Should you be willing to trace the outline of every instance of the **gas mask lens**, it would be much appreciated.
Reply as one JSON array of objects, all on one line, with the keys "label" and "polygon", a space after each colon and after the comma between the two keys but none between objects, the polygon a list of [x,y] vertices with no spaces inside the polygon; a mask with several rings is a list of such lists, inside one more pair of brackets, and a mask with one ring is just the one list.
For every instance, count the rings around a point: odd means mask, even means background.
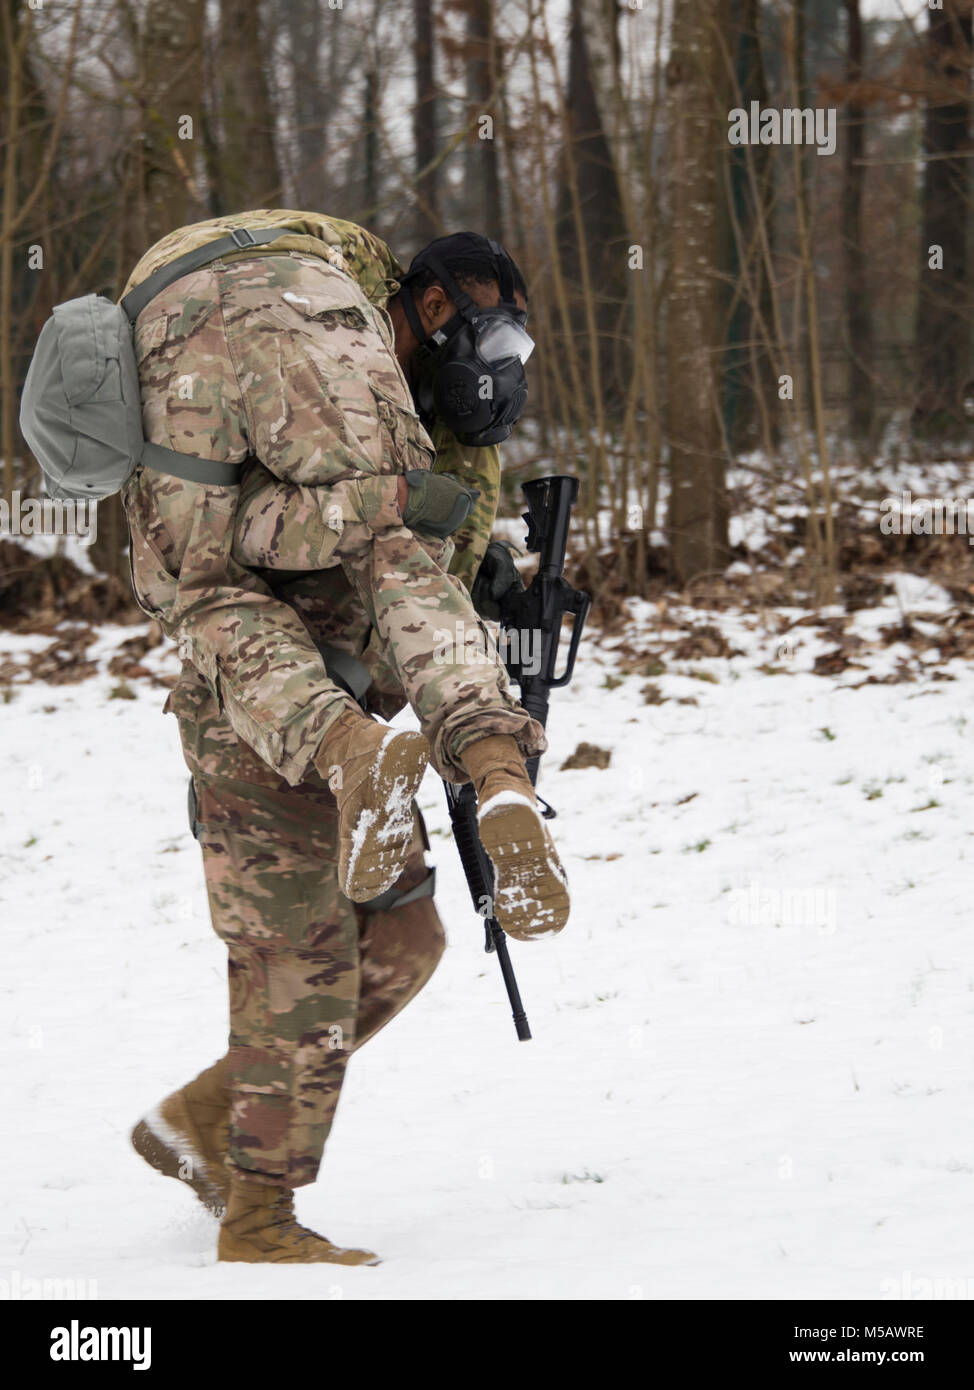
[{"label": "gas mask lens", "polygon": [[508,316],[497,315],[477,320],[476,325],[477,351],[485,362],[493,363],[517,357],[525,364],[535,347],[534,341],[521,325]]}]

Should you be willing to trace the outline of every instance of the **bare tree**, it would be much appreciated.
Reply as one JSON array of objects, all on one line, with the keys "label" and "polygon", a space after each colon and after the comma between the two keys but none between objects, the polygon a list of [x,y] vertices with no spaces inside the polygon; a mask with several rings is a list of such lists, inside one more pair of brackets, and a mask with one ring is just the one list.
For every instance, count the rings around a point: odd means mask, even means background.
[{"label": "bare tree", "polygon": [[[47,257],[54,251],[40,232],[49,228],[50,183],[62,137],[76,58],[82,6],[77,1],[70,17],[67,43],[62,58],[62,72],[50,109],[34,71],[36,33],[31,6],[22,0],[0,0],[0,33],[3,55],[0,59],[0,95],[2,99],[3,189],[0,204],[0,451],[3,461],[3,487],[7,496],[13,491],[16,479],[15,460],[20,451],[17,418],[18,379],[26,363],[19,361],[24,325],[22,318],[27,302],[34,304],[37,276],[28,270],[28,254],[36,244]],[[36,326],[36,312],[27,327]]]},{"label": "bare tree", "polygon": [[[465,155],[464,202],[471,223],[484,233],[503,241],[504,231],[498,144],[496,138],[497,112],[491,109],[497,74],[495,30],[495,0],[466,0],[465,56],[466,60],[466,98],[469,118],[476,122]],[[490,122],[490,127],[482,128],[481,122],[486,117]]]},{"label": "bare tree", "polygon": [[924,152],[922,240],[916,326],[917,381],[918,395],[913,421],[915,433],[935,439],[955,436],[966,429],[962,396],[971,376],[971,318],[972,300],[967,253],[967,235],[973,185],[971,140],[972,0],[943,0],[943,9],[930,9],[925,39],[927,85],[923,148]]},{"label": "bare tree", "polygon": [[15,486],[15,455],[17,451],[16,396],[13,350],[14,286],[13,271],[15,248],[20,249],[17,233],[21,199],[28,185],[28,173],[25,167],[24,124],[30,125],[28,110],[32,102],[27,58],[32,26],[31,14],[24,0],[0,0],[0,18],[3,42],[0,51],[0,79],[3,102],[2,124],[4,167],[3,193],[0,227],[0,453],[3,459],[4,493],[9,497]]},{"label": "bare tree", "polygon": [[363,84],[363,118],[362,122],[363,140],[363,203],[367,213],[377,208],[379,201],[378,137],[379,75],[374,59],[366,73]]},{"label": "bare tree", "polygon": [[141,155],[136,172],[136,241],[141,243],[140,251],[175,227],[207,216],[208,206],[198,157],[204,68],[202,64],[205,0],[148,0],[140,36],[138,89],[142,116]]},{"label": "bare tree", "polygon": [[668,517],[672,567],[681,584],[723,568],[728,558],[728,511],[720,414],[719,357],[715,349],[724,336],[719,283],[720,248],[718,230],[718,162],[722,139],[726,139],[726,104],[720,101],[722,65],[719,40],[727,25],[726,0],[685,0],[674,9],[666,79],[668,91],[668,186],[670,205],[670,284],[667,313],[668,408],[667,413],[671,488]]},{"label": "bare tree", "polygon": [[630,353],[620,353],[620,339],[629,337],[623,309],[630,289],[626,252],[629,241],[613,138],[614,95],[619,89],[618,9],[614,0],[571,0],[564,156],[566,167],[559,203],[559,241],[564,272],[573,300],[587,293],[583,282],[587,274],[597,334],[600,390],[613,411],[624,398],[630,374]]},{"label": "bare tree", "polygon": [[220,155],[217,186],[221,203],[227,212],[241,211],[251,207],[274,205],[281,192],[281,177],[276,155],[275,122],[269,98],[260,21],[260,6],[252,0],[220,0],[219,29],[220,37],[219,92]]},{"label": "bare tree", "polygon": [[849,398],[848,427],[852,439],[868,444],[872,437],[874,412],[873,393],[874,374],[872,321],[868,277],[868,261],[863,210],[866,174],[866,109],[862,94],[864,55],[864,34],[859,0],[845,0],[847,23],[846,86],[846,137],[844,150],[841,219],[845,266],[845,327],[849,356],[848,383]]},{"label": "bare tree", "polygon": [[[771,305],[771,247],[773,240],[773,167],[770,145],[728,146],[729,181],[727,245],[730,292],[726,363],[725,415],[729,444],[735,452],[762,444],[771,447],[777,436],[777,398],[769,337],[773,317]],[[726,61],[733,71],[733,105],[748,110],[752,101],[765,109],[769,96],[760,29],[759,0],[731,0],[731,20]]]},{"label": "bare tree", "polygon": [[413,0],[415,30],[413,47],[415,70],[415,102],[413,110],[413,130],[416,208],[414,221],[417,240],[421,243],[430,240],[441,232],[439,208],[439,177],[437,103],[435,76],[435,41],[432,0]]},{"label": "bare tree", "polygon": [[279,8],[288,38],[289,87],[293,103],[294,137],[294,166],[292,175],[298,206],[326,211],[330,207],[334,192],[329,160],[332,151],[331,126],[348,79],[345,51],[346,11],[324,7],[321,0],[287,0]]}]

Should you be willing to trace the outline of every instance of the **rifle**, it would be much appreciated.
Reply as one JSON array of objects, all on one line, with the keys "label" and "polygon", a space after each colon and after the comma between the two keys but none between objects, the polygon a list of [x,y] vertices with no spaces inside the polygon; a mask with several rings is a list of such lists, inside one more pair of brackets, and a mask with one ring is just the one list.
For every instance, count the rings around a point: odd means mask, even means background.
[{"label": "rifle", "polygon": [[[568,685],[572,676],[580,638],[592,599],[586,592],[572,588],[562,576],[572,509],[578,495],[578,479],[567,476],[551,476],[522,484],[528,509],[522,516],[528,526],[526,549],[539,554],[538,570],[527,589],[509,591],[501,603],[504,660],[509,676],[520,686],[521,704],[543,727],[547,722],[550,690]],[[478,835],[476,792],[470,782],[460,786],[444,783],[452,829],[475,910],[485,917],[485,951],[496,953],[507,991],[518,1040],[530,1040],[531,1034],[507,948],[506,934],[490,911],[493,900],[493,868]],[[559,676],[555,672],[563,615],[574,615],[565,668]],[[527,760],[527,771],[533,785],[537,781],[540,759],[539,754]],[[539,798],[546,820],[558,814],[548,803]]]}]

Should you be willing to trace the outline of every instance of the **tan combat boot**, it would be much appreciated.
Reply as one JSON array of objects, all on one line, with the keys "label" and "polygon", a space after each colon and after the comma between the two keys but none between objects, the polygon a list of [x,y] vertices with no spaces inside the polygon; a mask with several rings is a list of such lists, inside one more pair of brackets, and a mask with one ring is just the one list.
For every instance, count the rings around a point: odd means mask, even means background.
[{"label": "tan combat boot", "polygon": [[495,870],[494,912],[503,929],[518,940],[532,939],[559,932],[567,921],[570,907],[567,879],[542,816],[522,757],[515,741],[510,735],[490,735],[467,746],[459,757],[477,790],[479,835]]},{"label": "tan combat boot", "polygon": [[412,842],[413,826],[412,803],[428,763],[430,751],[426,738],[421,733],[393,730],[349,709],[329,728],[313,762],[334,791],[340,814],[339,886],[344,895],[355,902],[365,902],[384,892],[401,874]]},{"label": "tan combat boot", "polygon": [[137,1153],[159,1172],[184,1182],[214,1215],[222,1216],[228,1196],[230,1176],[224,1162],[228,1151],[230,1102],[226,1081],[226,1060],[225,1056],[187,1085],[170,1095],[135,1125],[130,1139]]},{"label": "tan combat boot", "polygon": [[218,1243],[218,1260],[223,1262],[276,1263],[331,1263],[345,1265],[374,1265],[379,1263],[378,1255],[366,1250],[339,1247],[299,1224],[294,1214],[293,1193],[290,1189],[252,1181],[233,1175],[227,1209],[220,1229]]}]

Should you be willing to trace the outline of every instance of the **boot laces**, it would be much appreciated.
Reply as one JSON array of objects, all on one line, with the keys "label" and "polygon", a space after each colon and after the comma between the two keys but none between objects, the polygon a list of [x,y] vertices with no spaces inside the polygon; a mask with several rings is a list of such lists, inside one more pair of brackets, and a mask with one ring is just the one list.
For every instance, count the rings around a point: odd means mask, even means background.
[{"label": "boot laces", "polygon": [[315,1235],[309,1229],[305,1227],[297,1220],[294,1208],[294,1196],[292,1191],[283,1188],[281,1192],[274,1202],[274,1209],[275,1224],[282,1233],[293,1233],[303,1236]]}]

